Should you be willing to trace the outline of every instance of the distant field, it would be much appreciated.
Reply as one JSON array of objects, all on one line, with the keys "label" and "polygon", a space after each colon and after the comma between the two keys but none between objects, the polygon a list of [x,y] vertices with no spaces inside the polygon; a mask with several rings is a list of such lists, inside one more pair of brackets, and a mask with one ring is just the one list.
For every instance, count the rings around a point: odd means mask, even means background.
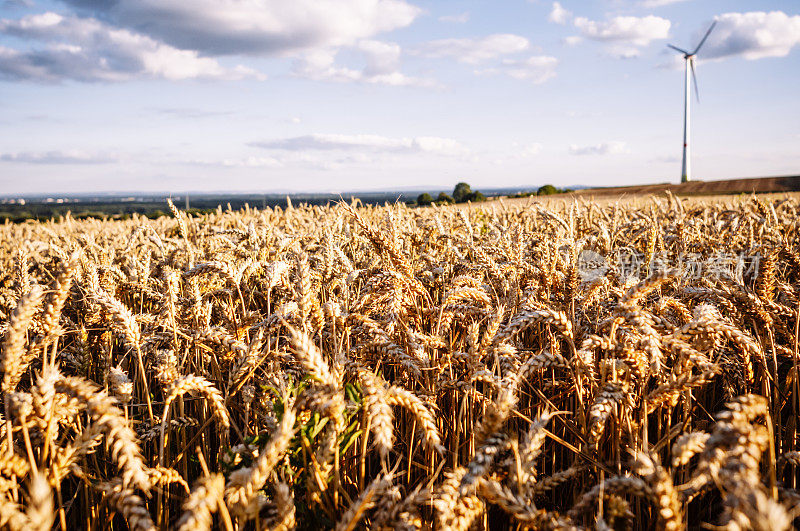
[{"label": "distant field", "polygon": [[[599,207],[603,207],[614,204],[619,204],[631,208],[644,208],[656,199],[664,200],[668,195],[664,192],[660,194],[648,195],[621,194],[617,195],[611,194],[596,196],[568,194],[563,194],[539,197],[535,196],[524,198],[492,198],[488,203],[455,205],[450,208],[473,210],[480,210],[488,206],[495,209],[502,208],[522,208],[536,204],[546,208],[559,208],[576,202],[585,206],[592,204]],[[683,205],[722,205],[732,207],[742,204],[750,199],[751,194],[730,194],[718,195],[700,195],[684,197],[679,196]],[[758,197],[766,201],[800,200],[800,192],[779,192],[774,193],[759,193]]]},{"label": "distant field", "polygon": [[663,197],[668,193],[682,197],[694,197],[707,198],[719,195],[721,200],[735,195],[748,194],[779,194],[784,195],[788,193],[800,192],[800,176],[782,176],[778,177],[750,178],[709,181],[694,181],[686,183],[674,184],[666,183],[612,187],[585,188],[576,190],[569,193],[544,196],[532,196],[524,198],[503,198],[506,203],[515,205],[533,201],[537,202],[578,198],[585,201],[598,201],[602,202],[613,201],[623,198],[650,197],[650,196]]},{"label": "distant field", "polygon": [[[490,201],[503,197],[508,204],[525,204],[532,201],[547,202],[553,199],[576,198],[599,201],[650,195],[661,196],[668,192],[681,197],[766,193],[800,192],[800,176],[737,179],[702,182],[698,181],[682,184],[659,184],[617,187],[579,189],[573,192],[548,196],[535,196],[536,186],[527,191],[534,196],[518,199],[507,198],[512,193],[527,192],[523,189],[489,189],[484,191]],[[32,219],[39,220],[57,219],[69,213],[73,219],[93,218],[126,219],[133,214],[141,214],[153,219],[166,215],[165,195],[146,195],[141,197],[116,198],[104,196],[93,197],[53,198],[27,199],[24,204],[7,200],[0,202],[0,221],[20,222]],[[320,206],[335,204],[341,200],[349,201],[356,197],[364,205],[380,205],[400,202],[413,204],[421,191],[358,192],[338,194],[326,193],[280,194],[199,194],[190,198],[190,209],[185,212],[191,215],[207,214],[219,208],[237,210],[245,208],[286,207],[289,199],[295,205],[305,204]],[[181,197],[175,202],[185,207],[185,198]]]},{"label": "distant field", "polygon": [[[647,185],[580,189],[569,193],[541,196],[533,195],[521,198],[493,197],[489,200],[497,201],[501,198],[504,205],[516,207],[534,203],[552,204],[577,200],[584,203],[590,202],[601,205],[622,200],[633,205],[652,201],[653,197],[665,198],[669,194],[686,199],[691,203],[704,203],[731,202],[738,196],[755,193],[773,199],[789,197],[800,198],[800,176],[753,178],[710,181],[695,181],[679,184],[670,184],[666,183]],[[461,208],[480,209],[482,205],[460,205]]]},{"label": "distant field", "polygon": [[640,195],[659,194],[667,192],[682,196],[703,195],[718,195],[748,193],[771,193],[800,191],[800,176],[781,176],[777,177],[751,178],[708,181],[695,181],[678,184],[659,184],[601,188],[592,188],[579,190],[573,193],[578,196],[601,197],[607,195]]}]

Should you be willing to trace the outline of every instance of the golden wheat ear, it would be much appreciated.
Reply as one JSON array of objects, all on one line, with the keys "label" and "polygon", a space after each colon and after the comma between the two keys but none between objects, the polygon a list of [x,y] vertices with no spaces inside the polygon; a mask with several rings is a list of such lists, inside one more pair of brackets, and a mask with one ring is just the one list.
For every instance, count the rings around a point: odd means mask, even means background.
[{"label": "golden wheat ear", "polygon": [[668,197],[502,199],[479,204],[414,208],[353,204],[223,209],[192,217],[168,201],[171,214],[157,219],[84,220],[68,215],[60,221],[0,224],[0,366],[3,406],[0,427],[0,529],[72,529],[95,524],[133,529],[403,529],[690,529],[713,526],[735,529],[790,529],[797,526],[799,447],[795,420],[800,402],[800,238],[798,197],[690,198]]}]

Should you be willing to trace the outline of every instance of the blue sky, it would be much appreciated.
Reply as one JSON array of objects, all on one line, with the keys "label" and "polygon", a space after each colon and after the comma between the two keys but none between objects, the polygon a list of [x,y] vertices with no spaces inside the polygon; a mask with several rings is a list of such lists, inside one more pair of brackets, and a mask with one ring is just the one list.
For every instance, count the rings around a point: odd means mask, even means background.
[{"label": "blue sky", "polygon": [[683,103],[682,59],[665,46],[693,47],[714,19],[718,24],[700,54],[697,66],[701,103],[693,102],[693,161],[695,178],[710,179],[800,173],[800,5],[796,0],[751,2],[732,0],[465,1],[363,0],[0,0],[0,194],[108,191],[335,191],[402,188],[447,188],[464,179],[477,187],[628,184],[679,180]]}]

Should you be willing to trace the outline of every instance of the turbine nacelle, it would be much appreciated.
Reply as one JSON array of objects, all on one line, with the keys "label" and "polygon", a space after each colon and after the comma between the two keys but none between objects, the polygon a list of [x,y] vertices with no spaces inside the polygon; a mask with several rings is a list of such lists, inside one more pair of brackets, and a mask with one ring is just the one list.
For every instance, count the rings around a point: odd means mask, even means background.
[{"label": "turbine nacelle", "polygon": [[694,50],[690,52],[686,50],[677,47],[673,45],[669,44],[667,46],[683,54],[685,59],[688,59],[695,56],[699,51],[706,41],[711,32],[717,24],[716,20],[712,22],[712,23],[702,39]]}]

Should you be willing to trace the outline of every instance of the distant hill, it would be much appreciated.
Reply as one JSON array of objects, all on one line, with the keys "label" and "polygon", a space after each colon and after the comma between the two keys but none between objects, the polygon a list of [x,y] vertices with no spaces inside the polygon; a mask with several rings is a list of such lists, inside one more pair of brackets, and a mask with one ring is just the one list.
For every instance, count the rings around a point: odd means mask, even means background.
[{"label": "distant hill", "polygon": [[659,184],[579,189],[573,194],[585,197],[599,197],[613,195],[646,195],[663,193],[667,191],[680,196],[737,194],[744,193],[760,193],[793,192],[800,191],[800,175],[790,176],[736,179],[709,181],[692,181],[687,183],[675,184],[664,183]]}]

